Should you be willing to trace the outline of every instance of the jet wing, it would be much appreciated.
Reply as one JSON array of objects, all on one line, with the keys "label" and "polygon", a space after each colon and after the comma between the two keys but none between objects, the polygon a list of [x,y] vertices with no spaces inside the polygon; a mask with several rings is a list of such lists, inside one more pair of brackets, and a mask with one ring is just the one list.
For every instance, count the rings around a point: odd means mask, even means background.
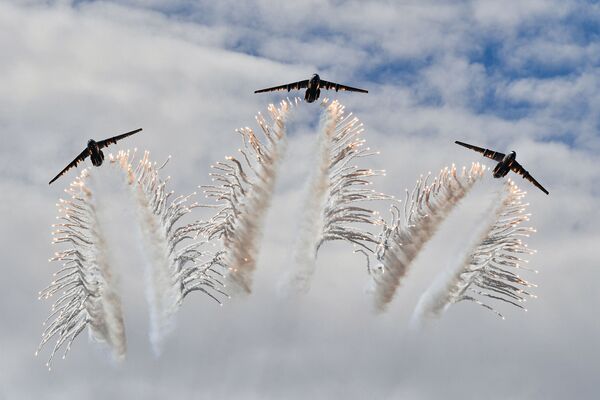
[{"label": "jet wing", "polygon": [[298,90],[303,88],[307,88],[308,86],[309,81],[307,80],[302,80],[304,81],[300,81],[287,84],[268,88],[257,90],[253,93],[259,93],[277,91],[285,91]]},{"label": "jet wing", "polygon": [[320,80],[320,87],[325,89],[328,90],[335,90],[336,92],[341,90],[344,91],[350,91],[364,93],[368,93],[368,91],[363,89],[356,88],[340,84],[337,83]]},{"label": "jet wing", "polygon": [[504,159],[505,155],[505,154],[491,150],[482,148],[462,142],[458,141],[455,141],[455,143],[462,146],[470,149],[480,153],[485,157],[492,159],[498,162],[500,162]]},{"label": "jet wing", "polygon": [[100,149],[104,148],[111,144],[115,144],[120,140],[132,135],[140,131],[142,131],[142,127],[138,129],[134,130],[126,133],[97,142],[98,145]]},{"label": "jet wing", "polygon": [[530,175],[528,171],[523,168],[517,161],[513,161],[511,166],[511,170],[516,173],[522,175],[523,178],[529,181],[546,194],[548,195],[549,193],[545,188]]},{"label": "jet wing", "polygon": [[90,154],[89,150],[90,149],[86,148],[68,165],[55,177],[49,182],[49,184],[53,183],[55,181],[64,174],[70,169],[76,167],[79,163],[84,161]]}]

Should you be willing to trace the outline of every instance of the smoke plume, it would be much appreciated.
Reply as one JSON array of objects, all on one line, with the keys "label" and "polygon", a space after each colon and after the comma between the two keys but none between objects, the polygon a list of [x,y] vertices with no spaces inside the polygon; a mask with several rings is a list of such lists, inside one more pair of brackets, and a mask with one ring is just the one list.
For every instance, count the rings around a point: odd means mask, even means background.
[{"label": "smoke plume", "polygon": [[519,269],[528,270],[521,265],[528,262],[520,257],[524,254],[534,254],[521,240],[536,231],[532,228],[520,226],[522,223],[529,220],[529,214],[525,214],[527,205],[521,201],[525,194],[510,179],[504,186],[503,195],[496,210],[492,215],[492,219],[482,235],[474,244],[464,261],[444,275],[440,276],[436,281],[421,297],[415,311],[415,320],[421,320],[426,316],[437,316],[444,312],[450,305],[462,301],[472,301],[496,313],[500,318],[505,317],[489,304],[494,302],[508,304],[526,310],[524,303],[527,299],[536,297],[528,291],[534,285],[521,278],[518,274]]},{"label": "smoke plume", "polygon": [[45,328],[36,355],[47,342],[57,339],[47,363],[50,369],[54,354],[64,347],[64,359],[77,336],[88,326],[91,338],[108,346],[116,359],[123,359],[126,351],[126,343],[120,297],[116,291],[107,248],[97,210],[101,205],[96,202],[92,191],[86,184],[90,174],[85,169],[65,191],[71,198],[61,199],[57,205],[59,212],[59,222],[53,225],[54,244],[67,244],[68,248],[57,253],[49,260],[63,263],[61,268],[54,274],[55,278],[50,285],[40,292],[40,299],[58,296],[53,305],[50,315],[44,324]]},{"label": "smoke plume", "polygon": [[379,311],[383,311],[392,299],[403,278],[406,274],[411,263],[417,256],[424,245],[433,237],[438,227],[457,204],[470,190],[475,182],[481,178],[485,169],[482,165],[474,162],[468,171],[464,167],[459,175],[455,166],[444,168],[431,184],[428,183],[430,176],[419,179],[410,195],[406,191],[406,201],[402,210],[393,205],[391,209],[392,217],[390,224],[385,224],[377,248],[377,258],[380,264],[371,272],[374,285],[374,298],[376,307]]},{"label": "smoke plume", "polygon": [[314,172],[310,179],[300,227],[300,233],[295,248],[294,255],[295,269],[290,280],[293,287],[300,291],[308,291],[309,282],[314,272],[317,254],[321,245],[327,241],[340,240],[352,243],[362,250],[370,253],[377,241],[371,232],[360,228],[357,223],[368,227],[382,223],[375,212],[359,203],[388,199],[387,195],[365,188],[371,184],[371,177],[383,175],[385,171],[374,170],[360,167],[354,164],[362,158],[378,154],[365,147],[365,140],[361,138],[363,124],[351,114],[345,115],[343,106],[335,100],[330,105],[326,99],[322,104],[325,109],[322,115],[317,147]]},{"label": "smoke plume", "polygon": [[[190,293],[197,291],[204,293],[220,303],[219,296],[227,296],[223,291],[224,266],[220,253],[204,250],[208,245],[203,234],[204,222],[198,221],[181,225],[181,219],[199,205],[189,199],[195,195],[173,197],[173,192],[166,190],[167,181],[159,176],[160,167],[150,161],[148,152],[132,167],[136,152],[121,151],[115,155],[109,154],[110,164],[123,172],[137,208],[146,257],[148,262],[146,290],[150,307],[151,326],[150,337],[155,351],[159,351],[161,341],[172,327],[172,319],[184,298]],[[56,253],[51,261],[63,261],[62,268],[55,275],[54,281],[40,293],[40,298],[48,299],[54,295],[59,295],[53,306],[38,351],[54,337],[56,341],[48,362],[49,367],[56,352],[64,347],[66,355],[76,337],[88,326],[92,338],[109,346],[117,359],[122,359],[127,351],[120,299],[116,291],[115,280],[103,231],[104,222],[99,217],[101,207],[88,184],[90,173],[84,169],[66,191],[70,199],[61,199],[58,204],[60,222],[55,225],[53,244],[68,244],[69,248]]]},{"label": "smoke plume", "polygon": [[223,245],[223,250],[219,255],[218,262],[228,267],[227,280],[235,284],[237,288],[246,293],[251,293],[252,277],[255,267],[266,213],[270,205],[279,164],[285,152],[286,135],[285,126],[286,117],[294,104],[289,101],[282,101],[278,108],[271,104],[268,108],[271,120],[269,121],[259,113],[256,118],[265,139],[261,142],[250,127],[237,129],[243,140],[243,148],[238,150],[240,159],[229,155],[223,162],[218,162],[210,167],[215,171],[210,174],[215,184],[202,187],[207,198],[213,198],[217,204],[208,206],[217,208],[217,212],[204,226],[203,232],[207,240],[220,239]]},{"label": "smoke plume", "polygon": [[168,178],[163,180],[158,173],[165,165],[159,167],[149,159],[149,153],[145,152],[135,168],[131,167],[136,153],[121,151],[114,156],[110,155],[110,162],[117,165],[126,173],[128,183],[135,197],[144,246],[144,252],[148,261],[146,290],[150,309],[150,336],[155,352],[159,353],[161,342],[173,327],[173,317],[185,296],[194,291],[201,291],[221,304],[216,295],[225,295],[222,289],[219,255],[202,249],[207,246],[206,240],[198,240],[204,223],[196,222],[184,225],[179,224],[180,219],[199,206],[197,202],[190,202],[195,193],[185,196],[181,195],[173,198],[174,192],[166,190]]}]

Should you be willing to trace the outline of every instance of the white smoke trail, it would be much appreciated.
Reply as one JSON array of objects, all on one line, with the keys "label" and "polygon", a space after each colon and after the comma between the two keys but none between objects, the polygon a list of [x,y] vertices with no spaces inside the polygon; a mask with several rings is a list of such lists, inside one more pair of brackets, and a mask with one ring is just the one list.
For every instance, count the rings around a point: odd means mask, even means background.
[{"label": "white smoke trail", "polygon": [[55,353],[63,346],[65,350],[63,356],[65,358],[75,338],[88,326],[91,339],[105,343],[110,347],[116,360],[124,358],[126,350],[126,343],[120,299],[116,291],[101,223],[98,221],[97,207],[92,191],[86,184],[89,174],[87,170],[83,170],[66,191],[70,199],[60,199],[58,205],[60,222],[55,225],[53,244],[66,243],[71,246],[67,249],[56,253],[50,260],[63,262],[62,267],[54,274],[55,278],[51,284],[40,292],[40,299],[47,299],[58,293],[58,297],[52,307],[52,312],[43,325],[47,325],[42,335],[42,340],[35,354],[51,339],[56,338],[56,342],[47,363],[49,369]]},{"label": "white smoke trail", "polygon": [[[169,178],[163,180],[158,173],[164,166],[159,167],[149,159],[149,153],[145,152],[134,169],[131,165],[136,154],[122,151],[115,155],[109,155],[111,163],[118,165],[127,174],[128,182],[135,195],[146,255],[149,262],[147,273],[147,292],[150,309],[150,336],[155,352],[159,353],[162,340],[173,329],[173,317],[185,296],[192,291],[201,291],[221,304],[216,295],[225,294],[220,288],[224,284],[219,280],[224,276],[215,269],[220,265],[218,258],[210,252],[200,250],[207,242],[197,239],[203,225],[200,221],[178,227],[178,221],[199,205],[195,202],[190,202],[190,198],[195,195],[179,196],[171,200],[174,191],[166,192],[166,185]],[[183,246],[178,245],[187,240],[192,241]]]},{"label": "white smoke trail", "polygon": [[290,279],[290,285],[299,291],[308,291],[310,279],[314,272],[318,250],[325,241],[342,240],[350,242],[369,252],[373,252],[368,245],[378,243],[375,237],[369,232],[354,226],[358,224],[366,224],[370,226],[382,223],[376,212],[361,206],[356,203],[390,198],[389,196],[364,188],[372,183],[370,177],[384,175],[385,171],[360,168],[356,165],[349,165],[360,158],[378,154],[364,147],[365,141],[361,136],[363,124],[351,114],[345,115],[343,106],[335,100],[330,105],[326,99],[322,104],[325,109],[321,119],[321,134],[319,135],[314,173],[310,180],[307,197],[301,222],[300,233],[294,252],[294,260],[296,268]]},{"label": "white smoke trail", "polygon": [[371,271],[374,285],[374,299],[377,310],[383,311],[392,299],[402,279],[406,274],[410,265],[425,244],[430,240],[446,217],[458,203],[470,190],[476,181],[482,177],[485,167],[475,162],[468,171],[463,167],[461,174],[457,174],[456,166],[443,168],[432,184],[428,184],[429,176],[419,179],[410,195],[407,190],[406,202],[402,211],[394,205],[391,209],[392,219],[390,224],[385,224],[377,248],[377,258],[380,263],[379,267]]},{"label": "white smoke trail", "polygon": [[[57,278],[40,293],[40,298],[49,298],[55,294],[60,293],[46,322],[53,320],[44,331],[37,354],[46,343],[56,336],[57,340],[48,362],[49,367],[56,352],[64,346],[66,355],[76,337],[88,326],[92,339],[109,344],[117,360],[123,358],[126,351],[125,335],[120,300],[116,292],[113,276],[108,259],[108,252],[98,216],[98,208],[91,190],[86,184],[89,174],[85,169],[66,191],[72,197],[67,200],[61,199],[58,205],[60,223],[55,224],[54,243],[69,243],[71,247],[55,254],[51,261],[64,261],[63,267],[55,274]],[[201,249],[208,243],[198,239],[205,223],[197,222],[179,226],[178,221],[199,205],[188,201],[192,195],[169,198],[174,194],[165,190],[167,181],[160,178],[156,164],[151,162],[147,151],[134,169],[131,164],[136,152],[122,151],[115,156],[109,155],[110,162],[124,172],[136,200],[144,242],[150,265],[147,288],[151,312],[151,341],[157,352],[161,341],[170,329],[172,316],[187,295],[195,291],[201,291],[220,303],[216,295],[226,295],[223,291],[220,255]]]},{"label": "white smoke trail", "polygon": [[219,185],[202,186],[207,198],[214,198],[218,205],[208,206],[220,209],[203,227],[207,240],[218,238],[222,240],[224,250],[219,255],[219,263],[228,266],[227,279],[235,284],[237,288],[247,293],[251,292],[253,271],[255,267],[259,244],[261,239],[264,219],[270,204],[279,164],[285,150],[285,122],[287,115],[293,104],[290,100],[281,102],[278,108],[271,104],[268,108],[271,118],[269,123],[260,113],[255,117],[266,139],[264,143],[259,140],[252,129],[247,127],[236,130],[242,137],[244,148],[238,150],[242,158],[241,161],[234,157],[226,157],[226,161],[217,163],[211,166],[215,172],[211,173],[212,180]]},{"label": "white smoke trail", "polygon": [[529,214],[525,214],[527,204],[520,202],[525,194],[510,179],[505,185],[501,202],[492,216],[492,220],[459,267],[449,271],[450,274],[442,275],[421,297],[415,311],[414,320],[422,320],[427,316],[439,316],[452,304],[462,301],[472,301],[494,312],[504,319],[502,314],[484,301],[486,299],[496,300],[526,310],[523,304],[528,298],[536,298],[527,289],[536,286],[521,278],[517,273],[518,268],[528,270],[521,265],[528,262],[519,257],[523,254],[532,254],[536,251],[531,250],[521,240],[536,231],[532,228],[520,226],[522,222],[529,221]]}]

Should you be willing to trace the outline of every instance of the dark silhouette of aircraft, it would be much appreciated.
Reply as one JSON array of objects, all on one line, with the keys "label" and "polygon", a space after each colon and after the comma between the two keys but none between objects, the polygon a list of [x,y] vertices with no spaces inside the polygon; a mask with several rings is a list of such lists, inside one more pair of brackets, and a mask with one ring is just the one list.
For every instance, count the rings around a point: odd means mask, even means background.
[{"label": "dark silhouette of aircraft", "polygon": [[522,175],[523,178],[528,180],[546,194],[550,194],[545,188],[530,175],[528,171],[523,168],[516,160],[516,152],[512,151],[506,155],[502,153],[487,149],[482,148],[455,140],[456,144],[460,145],[483,154],[483,156],[494,160],[498,162],[493,171],[494,178],[500,178],[506,176],[510,170],[516,173]]},{"label": "dark silhouette of aircraft", "polygon": [[332,82],[330,82],[320,79],[319,74],[314,74],[310,79],[278,86],[257,90],[253,93],[258,93],[287,90],[288,92],[292,90],[299,90],[307,87],[304,98],[309,103],[311,103],[318,99],[320,95],[320,89],[340,91],[350,91],[364,93],[368,93],[367,90],[347,86]]},{"label": "dark silhouette of aircraft", "polygon": [[89,156],[94,166],[100,166],[104,159],[104,155],[101,149],[113,144],[115,144],[120,140],[132,135],[142,130],[141,128],[135,130],[113,137],[100,141],[96,141],[92,139],[89,140],[86,148],[68,165],[55,177],[48,184],[52,183],[64,174],[70,169],[76,167],[81,162],[82,162]]}]

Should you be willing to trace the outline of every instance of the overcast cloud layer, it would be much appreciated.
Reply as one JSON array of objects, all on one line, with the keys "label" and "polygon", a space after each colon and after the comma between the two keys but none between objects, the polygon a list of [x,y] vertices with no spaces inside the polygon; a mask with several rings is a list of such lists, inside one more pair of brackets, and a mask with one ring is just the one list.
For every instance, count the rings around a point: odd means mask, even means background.
[{"label": "overcast cloud layer", "polygon": [[[428,2],[338,1],[129,1],[118,2],[20,1],[0,3],[0,209],[3,262],[0,301],[0,399],[58,398],[262,398],[555,399],[597,397],[600,350],[599,298],[600,188],[600,5],[579,1]],[[49,187],[46,182],[80,151],[89,137],[99,139],[142,126],[145,131],[120,146],[150,150],[157,161],[174,155],[167,168],[174,190],[187,193],[208,182],[209,165],[240,146],[234,128],[254,125],[254,114],[282,95],[253,95],[254,89],[306,78],[316,71],[324,78],[369,89],[369,95],[341,93],[335,96],[364,122],[369,145],[383,153],[369,165],[389,172],[376,182],[377,189],[400,197],[422,172],[435,171],[455,161],[460,166],[481,159],[452,143],[456,139],[503,150],[516,150],[520,161],[552,193],[548,197],[519,178],[515,181],[529,192],[531,223],[539,232],[528,243],[540,252],[530,262],[541,273],[526,278],[540,285],[527,313],[508,309],[506,321],[473,304],[459,304],[418,332],[410,328],[410,318],[418,299],[439,272],[457,262],[500,183],[488,177],[452,215],[417,260],[386,314],[376,316],[366,289],[368,278],[362,257],[352,255],[348,244],[328,244],[321,249],[311,291],[304,297],[282,298],[276,288],[290,267],[290,250],[298,227],[305,177],[309,175],[320,106],[303,104],[291,121],[289,146],[267,222],[252,295],[220,306],[199,294],[186,299],[173,334],[166,341],[161,358],[155,358],[150,347],[142,275],[144,259],[133,226],[133,211],[115,207],[113,233],[115,269],[120,270],[128,346],[127,360],[117,367],[83,335],[77,340],[67,361],[58,360],[49,374],[42,358],[32,357],[50,304],[37,301],[37,292],[52,279],[50,228],[56,214],[55,204],[74,172]]]}]

